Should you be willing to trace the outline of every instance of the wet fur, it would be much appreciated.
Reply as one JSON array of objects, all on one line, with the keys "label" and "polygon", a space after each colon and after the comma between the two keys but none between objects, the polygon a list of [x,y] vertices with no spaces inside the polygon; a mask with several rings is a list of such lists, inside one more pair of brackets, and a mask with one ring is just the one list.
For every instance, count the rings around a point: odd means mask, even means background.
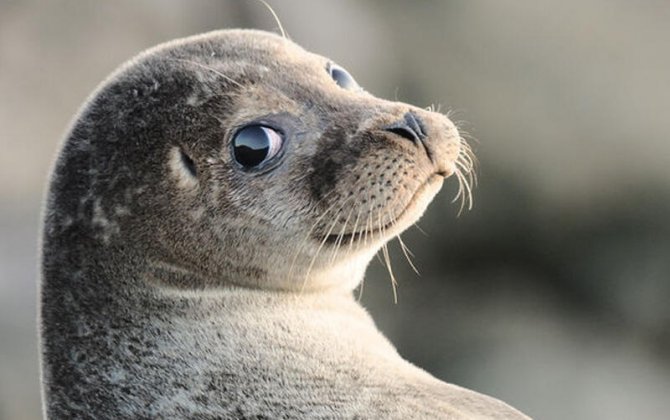
[{"label": "wet fur", "polygon": [[[370,259],[385,242],[417,220],[440,185],[416,197],[416,191],[432,176],[455,173],[467,154],[455,127],[444,115],[338,88],[325,70],[328,61],[274,35],[256,31],[219,31],[159,46],[130,61],[100,86],[76,118],[54,167],[46,205],[43,238],[41,297],[42,370],[45,411],[49,418],[335,418],[525,418],[497,400],[440,381],[402,359],[351,295]],[[281,126],[287,140],[284,157],[261,173],[247,173],[233,163],[228,143],[236,128],[253,121]],[[429,127],[429,152],[380,128],[401,118],[409,109],[420,114]],[[191,179],[187,168],[180,166],[180,152],[192,160],[197,176]]]}]

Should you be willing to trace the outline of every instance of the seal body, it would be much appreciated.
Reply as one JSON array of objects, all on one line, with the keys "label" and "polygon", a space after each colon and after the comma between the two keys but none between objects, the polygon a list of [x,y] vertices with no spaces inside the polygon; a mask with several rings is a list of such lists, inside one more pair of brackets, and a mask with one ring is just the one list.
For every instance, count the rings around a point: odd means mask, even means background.
[{"label": "seal body", "polygon": [[401,103],[383,101],[363,91],[343,68],[278,36],[258,31],[219,31],[168,43],[143,53],[120,68],[89,99],[71,127],[53,171],[46,205],[43,238],[41,297],[42,380],[46,416],[54,418],[526,418],[500,401],[441,381],[402,359],[351,295],[372,256],[389,240],[419,218],[447,176],[454,174],[461,180],[471,161],[456,128],[445,116]]}]

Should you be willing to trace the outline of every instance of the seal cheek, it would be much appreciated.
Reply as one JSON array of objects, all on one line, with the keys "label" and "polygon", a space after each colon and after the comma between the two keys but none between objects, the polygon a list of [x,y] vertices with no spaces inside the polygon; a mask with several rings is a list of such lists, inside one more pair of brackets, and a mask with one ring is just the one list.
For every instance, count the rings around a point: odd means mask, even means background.
[{"label": "seal cheek", "polygon": [[309,158],[308,170],[310,174],[309,179],[309,185],[312,196],[314,200],[319,201],[332,190],[335,188],[346,161],[345,151],[341,149],[347,146],[336,140],[338,134],[325,132],[319,141],[318,147],[314,155]]},{"label": "seal cheek", "polygon": [[323,157],[315,162],[314,169],[310,178],[310,188],[314,199],[318,201],[320,200],[330,191],[336,186],[338,175],[342,170],[343,164],[337,160],[325,155]]}]

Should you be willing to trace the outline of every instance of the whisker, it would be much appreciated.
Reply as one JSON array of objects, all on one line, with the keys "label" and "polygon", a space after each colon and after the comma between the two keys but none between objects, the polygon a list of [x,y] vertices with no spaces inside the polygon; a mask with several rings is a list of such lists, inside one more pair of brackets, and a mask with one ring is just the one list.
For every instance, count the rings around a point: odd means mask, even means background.
[{"label": "whisker", "polygon": [[461,203],[459,207],[458,215],[459,217],[465,207],[466,202],[468,201],[467,196],[468,198],[468,186],[466,181],[463,175],[460,171],[456,171],[455,175],[456,175],[459,182],[459,192],[455,198],[456,199],[460,198]]},{"label": "whisker", "polygon": [[[385,265],[390,276],[393,291],[394,301],[397,305],[397,289],[396,291],[397,282],[391,266],[390,255],[388,249],[388,244],[387,242],[382,245],[382,254],[384,259]],[[379,231],[383,238],[385,236],[386,232],[382,222],[383,214],[380,214],[377,221]]]},{"label": "whisker", "polygon": [[336,213],[336,216],[330,226],[330,227],[323,237],[319,245],[315,254],[312,258],[309,265],[302,284],[301,289],[301,293],[303,292],[306,286],[312,269],[316,261],[321,250],[327,241],[337,223],[338,219],[338,215],[344,206],[349,202],[350,198],[346,198],[340,205]]},{"label": "whisker", "polygon": [[472,210],[473,206],[473,194],[471,185],[467,176],[461,173],[461,176],[464,182],[464,185],[467,192],[467,204],[468,210]]},{"label": "whisker", "polygon": [[264,4],[266,8],[270,11],[274,18],[281,32],[282,37],[286,39],[288,39],[285,31],[284,30],[283,26],[277,15],[271,6],[264,0],[257,0],[259,1],[263,4]]},{"label": "whisker", "polygon": [[[289,279],[292,277],[295,266],[297,259],[307,242],[311,237],[314,230],[325,217],[338,203],[335,201],[320,215],[312,225],[296,250],[295,254],[292,260],[288,275]],[[322,197],[322,200],[329,197],[334,190],[328,193]]]},{"label": "whisker", "polygon": [[467,167],[467,165],[462,162],[458,160],[453,163],[460,168],[460,171],[459,171],[462,176],[470,178],[471,176],[471,169]]},{"label": "whisker", "polygon": [[478,163],[477,159],[473,151],[471,146],[461,137],[460,141],[461,151],[458,158],[462,160],[467,163],[467,168],[468,166],[469,171],[474,171]]},{"label": "whisker", "polygon": [[[364,246],[367,247],[368,236],[369,232],[371,237],[372,235],[372,209],[371,207],[368,211],[368,216],[364,232]],[[366,191],[367,197],[367,203],[370,203],[370,195],[369,191]],[[372,242],[372,237],[371,240]]]},{"label": "whisker", "polygon": [[456,172],[453,174],[455,175],[458,182],[458,188],[457,192],[455,196],[452,200],[451,202],[454,203],[456,202],[464,196],[464,190],[463,183],[460,172],[460,168],[457,168]]},{"label": "whisker", "polygon": [[348,252],[351,252],[355,238],[356,237],[358,224],[361,212],[361,210],[359,209],[355,220],[354,227],[352,231],[353,233],[350,240],[349,244],[349,248]]},{"label": "whisker", "polygon": [[341,230],[340,231],[336,240],[335,247],[334,251],[329,264],[331,264],[334,262],[341,245],[343,239],[345,235],[346,230],[350,218],[353,213],[354,209],[352,208],[349,213]]},{"label": "whisker", "polygon": [[418,269],[417,269],[410,256],[414,257],[414,255],[405,244],[403,240],[402,239],[400,234],[399,233],[396,237],[401,247],[401,249],[409,264],[415,273],[420,277],[420,273]]},{"label": "whisker", "polygon": [[418,223],[419,222],[415,222],[412,226],[415,228],[420,232],[427,237],[429,236],[427,232],[423,229],[422,229]]},{"label": "whisker", "polygon": [[318,247],[316,252],[312,258],[309,265],[304,277],[303,283],[301,287],[301,293],[303,292],[308,282],[311,271],[321,250],[327,241],[327,239],[336,224],[336,219],[331,225],[330,229],[328,231],[324,236]]},{"label": "whisker", "polygon": [[168,58],[166,60],[182,62],[197,66],[210,71],[218,75],[228,81],[236,85],[241,88],[245,87],[235,80],[219,71],[207,65],[190,60],[186,59]]},{"label": "whisker", "polygon": [[397,285],[397,281],[393,272],[391,264],[390,257],[388,249],[388,245],[389,244],[385,243],[382,248],[383,253],[386,264],[387,270],[390,276],[393,294],[393,299],[395,304],[399,303],[398,302]]},{"label": "whisker", "polygon": [[359,286],[358,301],[359,302],[361,301],[363,294],[364,284],[365,280],[365,276],[364,276]]}]

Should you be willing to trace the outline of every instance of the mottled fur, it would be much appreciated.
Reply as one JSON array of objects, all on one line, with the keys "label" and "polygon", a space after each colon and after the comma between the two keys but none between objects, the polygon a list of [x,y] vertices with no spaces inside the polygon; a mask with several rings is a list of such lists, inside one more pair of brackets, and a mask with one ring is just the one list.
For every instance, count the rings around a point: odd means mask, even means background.
[{"label": "mottled fur", "polygon": [[[525,417],[497,400],[440,381],[402,359],[351,295],[372,256],[386,241],[416,221],[439,188],[443,176],[453,173],[464,148],[455,127],[445,116],[338,87],[327,72],[328,59],[308,53],[284,38],[262,32],[236,30],[215,32],[159,46],[130,61],[99,87],[74,122],[54,168],[46,205],[43,244],[41,296],[42,373],[46,415],[50,418],[519,418]],[[280,127],[286,138],[286,149],[273,167],[257,172],[244,171],[231,159],[230,138],[237,128],[254,120]],[[421,117],[428,138],[417,143],[386,129],[410,111]]]}]

